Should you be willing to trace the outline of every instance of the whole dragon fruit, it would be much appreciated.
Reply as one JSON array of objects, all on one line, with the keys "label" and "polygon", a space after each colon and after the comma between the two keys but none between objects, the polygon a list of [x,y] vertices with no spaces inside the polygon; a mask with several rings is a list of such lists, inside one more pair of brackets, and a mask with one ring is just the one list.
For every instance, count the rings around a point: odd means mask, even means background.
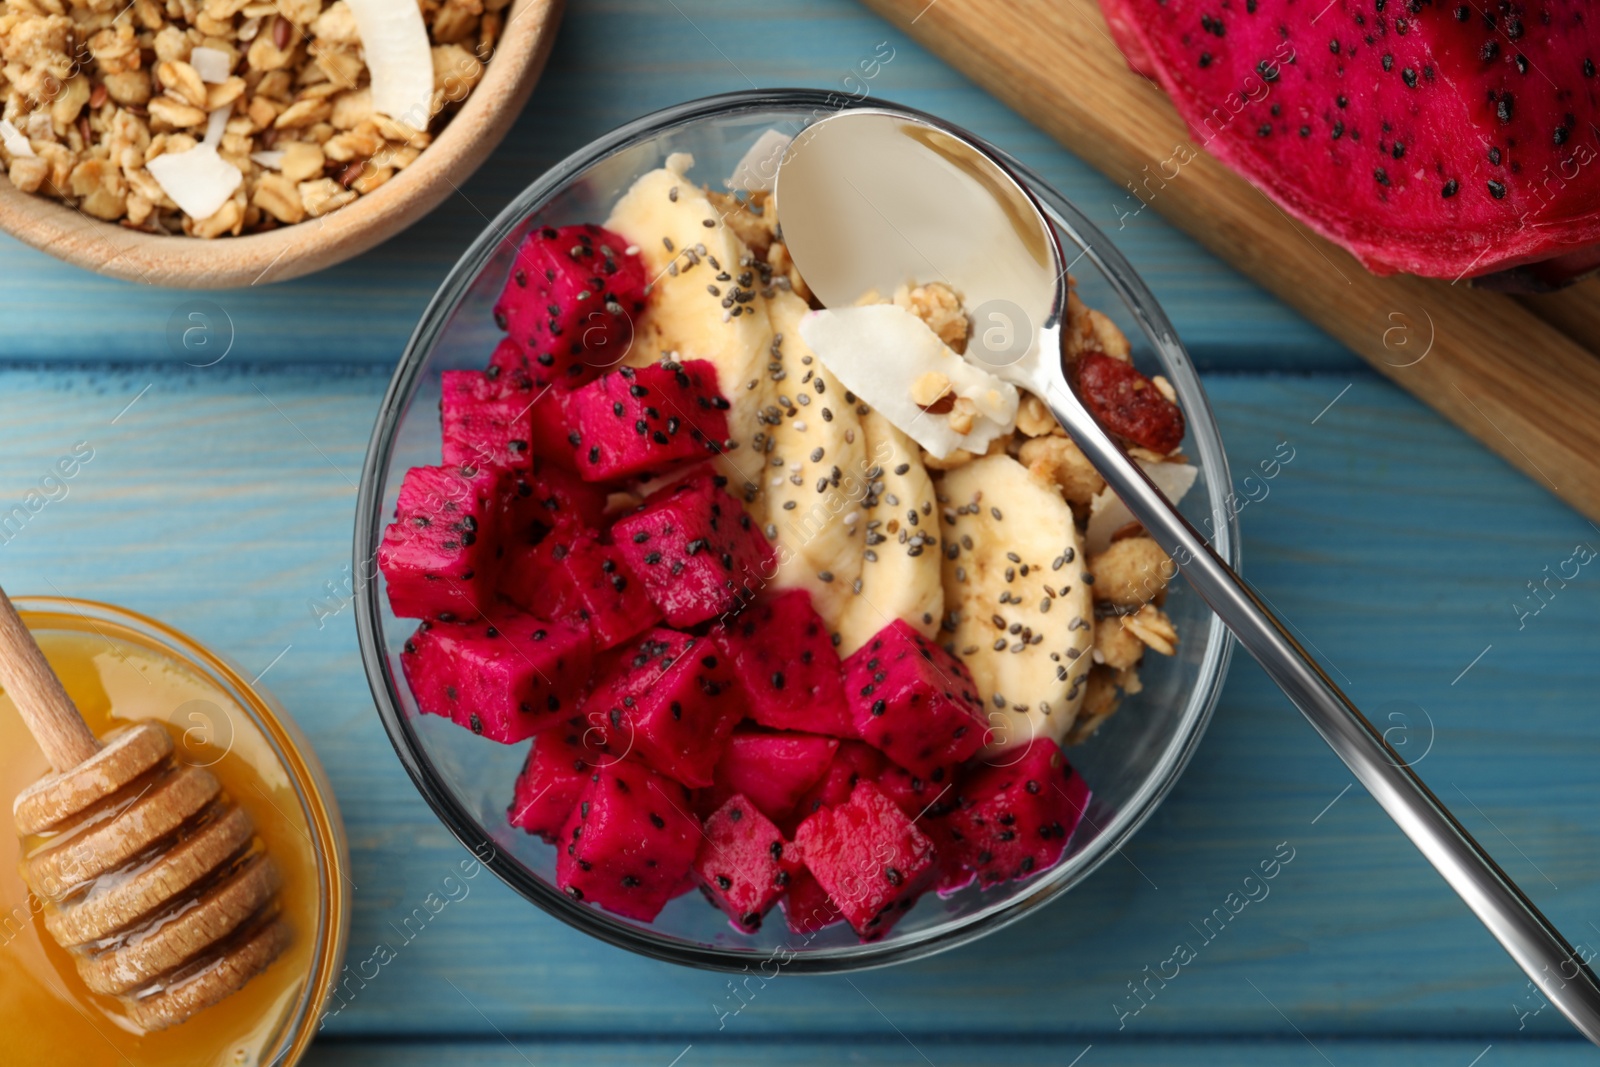
[{"label": "whole dragon fruit", "polygon": [[1131,66],[1162,84],[1200,145],[1262,189],[1288,213],[1352,252],[1373,273],[1405,272],[1442,278],[1481,277],[1494,288],[1535,288],[1563,282],[1600,265],[1600,22],[1589,0],[1334,0],[1326,5],[1289,0],[1100,0],[1108,21]]}]

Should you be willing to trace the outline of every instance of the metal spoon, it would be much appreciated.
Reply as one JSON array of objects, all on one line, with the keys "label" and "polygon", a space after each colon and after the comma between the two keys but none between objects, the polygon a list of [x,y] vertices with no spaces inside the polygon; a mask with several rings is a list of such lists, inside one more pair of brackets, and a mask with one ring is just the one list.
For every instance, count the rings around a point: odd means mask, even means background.
[{"label": "metal spoon", "polygon": [[1181,573],[1538,987],[1586,1037],[1600,1045],[1600,983],[1574,949],[1455,818],[1261,602],[1099,425],[1069,385],[1060,356],[1060,333],[1067,286],[1060,245],[1033,197],[999,162],[960,131],[903,113],[864,108],[845,110],[812,123],[788,146],[778,172],[774,198],[788,249],[807,284],[825,306],[849,307],[868,289],[888,293],[909,280],[946,280],[972,308],[997,308],[1025,333],[1018,343],[987,346],[986,369],[1041,398],[1133,515],[1179,567]]}]

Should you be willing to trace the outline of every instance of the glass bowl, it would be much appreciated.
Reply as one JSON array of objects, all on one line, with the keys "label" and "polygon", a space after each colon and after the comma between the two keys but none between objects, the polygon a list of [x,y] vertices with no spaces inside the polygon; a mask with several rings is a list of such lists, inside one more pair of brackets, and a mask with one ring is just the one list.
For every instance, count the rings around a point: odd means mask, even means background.
[{"label": "glass bowl", "polygon": [[[182,1025],[145,1035],[120,1018],[116,1002],[89,993],[68,956],[48,935],[33,899],[30,918],[9,911],[0,922],[0,969],[17,972],[7,994],[20,999],[4,1006],[30,1020],[21,1033],[7,1033],[24,1061],[46,1062],[29,1050],[34,1039],[47,1043],[50,1063],[146,1065],[184,1063],[204,1067],[292,1067],[304,1057],[327,1015],[343,1005],[336,997],[350,928],[349,858],[346,837],[331,785],[304,735],[276,701],[237,667],[183,634],[151,619],[110,605],[57,597],[27,597],[14,602],[80,711],[97,735],[136,722],[157,720],[174,736],[176,761],[210,769],[251,816],[283,879],[277,901],[295,936],[286,952],[240,990]],[[8,783],[32,783],[49,768],[8,699],[0,696],[0,743]],[[0,875],[6,898],[23,891],[14,861]],[[84,1047],[62,1052],[63,1024]],[[87,1030],[80,1024],[96,1007],[110,1015]],[[19,844],[8,832],[0,837],[0,852],[9,855]]]},{"label": "glass bowl", "polygon": [[[694,179],[719,186],[764,130],[796,134],[810,119],[848,105],[840,96],[806,89],[723,94],[666,109],[622,127],[567,158],[520,194],[472,245],[433,298],[409,344],[383,402],[363,472],[355,529],[357,621],[364,663],[381,717],[403,765],[444,824],[513,889],[552,915],[609,943],[680,964],[731,971],[773,960],[792,972],[835,972],[914,959],[978,938],[1035,910],[1077,884],[1129,839],[1170,789],[1202,737],[1223,682],[1232,645],[1223,627],[1186,585],[1174,584],[1165,606],[1183,638],[1176,657],[1149,656],[1141,673],[1144,687],[1088,741],[1068,751],[1094,791],[1093,801],[1061,862],[1038,877],[981,891],[974,886],[944,899],[930,892],[880,941],[864,945],[842,924],[811,935],[790,934],[782,920],[768,921],[757,935],[740,934],[696,893],[679,898],[647,925],[571,900],[554,885],[555,849],[509,825],[505,809],[528,746],[489,743],[441,717],[421,715],[398,667],[398,654],[416,622],[393,617],[374,560],[406,468],[439,462],[438,398],[442,370],[483,367],[500,336],[491,313],[521,238],[534,225],[602,221],[630,183],[677,151],[695,156]],[[1132,340],[1136,364],[1170,379],[1188,420],[1184,450],[1200,472],[1181,509],[1194,524],[1215,530],[1213,545],[1228,562],[1237,564],[1237,520],[1227,501],[1231,478],[1214,418],[1190,360],[1166,316],[1132,268],[1085,216],[1028,169],[997,153],[1036,195],[1059,234],[1085,304],[1111,316]],[[871,105],[940,120],[875,99]]]}]

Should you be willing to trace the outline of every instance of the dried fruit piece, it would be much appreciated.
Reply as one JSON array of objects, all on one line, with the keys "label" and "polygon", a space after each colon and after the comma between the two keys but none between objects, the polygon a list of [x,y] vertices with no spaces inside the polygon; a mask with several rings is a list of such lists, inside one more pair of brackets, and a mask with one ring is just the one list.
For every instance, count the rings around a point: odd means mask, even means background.
[{"label": "dried fruit piece", "polygon": [[1184,417],[1178,406],[1164,396],[1149,379],[1129,364],[1097,352],[1086,352],[1079,358],[1077,369],[1079,394],[1090,411],[1108,432],[1117,434],[1136,444],[1162,454],[1170,453],[1181,445],[1185,431]]}]

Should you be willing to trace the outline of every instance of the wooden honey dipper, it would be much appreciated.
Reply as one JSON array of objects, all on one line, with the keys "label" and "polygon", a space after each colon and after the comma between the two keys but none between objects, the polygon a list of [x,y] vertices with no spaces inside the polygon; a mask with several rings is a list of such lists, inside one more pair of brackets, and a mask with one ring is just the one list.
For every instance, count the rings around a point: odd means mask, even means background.
[{"label": "wooden honey dipper", "polygon": [[46,838],[24,858],[23,875],[33,893],[45,903],[44,922],[53,938],[73,953],[81,977],[91,991],[119,998],[134,1023],[148,1031],[172,1027],[241,988],[286,949],[292,935],[277,911],[278,871],[257,843],[250,815],[225,796],[214,774],[174,760],[172,738],[159,724],[146,722],[113,733],[103,744],[92,734],[5,594],[0,589],[0,682],[55,771],[16,797],[14,815],[18,834]]}]

